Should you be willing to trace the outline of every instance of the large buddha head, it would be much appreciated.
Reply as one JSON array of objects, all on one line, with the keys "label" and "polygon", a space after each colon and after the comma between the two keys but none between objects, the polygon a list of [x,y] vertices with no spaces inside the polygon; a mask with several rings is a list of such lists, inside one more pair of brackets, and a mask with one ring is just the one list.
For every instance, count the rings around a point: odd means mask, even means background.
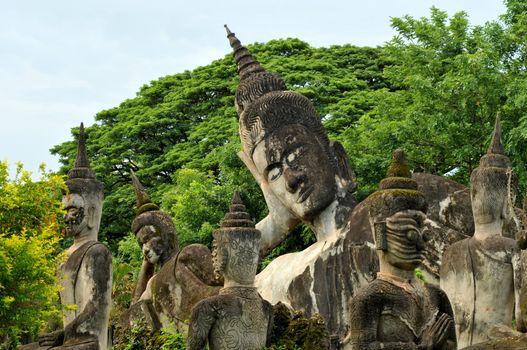
[{"label": "large buddha head", "polygon": [[252,286],[256,274],[259,256],[259,248],[261,233],[255,227],[254,223],[247,212],[238,192],[235,191],[229,212],[225,216],[220,228],[213,232],[213,259],[216,278],[220,279],[222,275],[226,282],[234,282],[240,285]]},{"label": "large buddha head", "polygon": [[495,126],[491,142],[486,154],[481,158],[479,167],[473,170],[470,181],[472,207],[475,224],[486,224],[494,222],[498,220],[506,220],[510,218],[513,210],[513,204],[515,200],[517,184],[517,178],[516,174],[512,172],[510,159],[504,154],[504,150],[501,140],[501,128],[499,114],[496,118]]},{"label": "large buddha head", "polygon": [[134,187],[137,201],[136,206],[136,216],[133,221],[131,228],[136,237],[141,248],[145,259],[152,264],[158,264],[162,265],[172,257],[179,252],[179,248],[177,234],[172,220],[168,214],[160,210],[158,206],[153,203],[133,171],[131,172],[132,183]]},{"label": "large buddha head", "polygon": [[235,103],[239,116],[240,136],[244,152],[254,163],[256,169],[267,183],[275,196],[298,218],[305,221],[310,221],[339,197],[344,197],[355,190],[355,179],[342,146],[337,142],[330,142],[313,105],[308,99],[299,93],[288,91],[284,82],[280,77],[264,70],[235,36],[227,29],[229,41],[233,49],[240,77],[240,83],[236,93]]},{"label": "large buddha head", "polygon": [[386,178],[381,181],[378,190],[368,197],[366,201],[369,211],[370,222],[374,233],[375,243],[381,259],[385,259],[391,265],[403,270],[414,270],[422,262],[425,238],[423,234],[423,225],[427,206],[424,196],[418,189],[418,185],[412,178],[403,151],[398,149],[392,154],[392,162],[388,170]]},{"label": "large buddha head", "polygon": [[81,122],[79,133],[77,155],[74,168],[69,171],[66,182],[69,192],[65,193],[62,201],[63,207],[66,211],[64,218],[64,222],[66,227],[66,234],[78,238],[86,236],[90,236],[96,240],[101,218],[103,199],[103,184],[97,180],[93,171],[90,167],[86,152],[86,143],[83,124]]}]

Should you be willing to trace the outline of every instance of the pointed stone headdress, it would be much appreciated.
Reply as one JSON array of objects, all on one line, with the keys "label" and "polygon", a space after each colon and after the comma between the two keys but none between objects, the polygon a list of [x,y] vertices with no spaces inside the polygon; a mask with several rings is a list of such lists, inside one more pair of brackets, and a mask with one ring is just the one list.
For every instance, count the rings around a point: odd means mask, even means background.
[{"label": "pointed stone headdress", "polygon": [[148,211],[159,210],[159,208],[156,204],[152,202],[148,194],[144,188],[135,174],[133,170],[130,170],[131,180],[132,178],[132,183],[134,187],[136,195],[136,211],[137,215]]},{"label": "pointed stone headdress", "polygon": [[480,162],[480,167],[494,167],[508,169],[511,165],[509,158],[505,154],[504,148],[501,141],[501,129],[500,116],[499,112],[496,116],[494,128],[491,141],[487,150],[487,153],[481,157]]},{"label": "pointed stone headdress", "polygon": [[298,93],[286,90],[287,88],[283,80],[277,75],[265,71],[229,29],[225,26],[227,30],[229,41],[234,52],[233,54],[237,63],[240,77],[240,84],[237,90],[235,101],[240,120],[240,137],[245,152],[251,157],[256,145],[268,134],[286,125],[302,125],[312,132],[315,137],[326,152],[331,163],[336,166],[336,161],[326,133],[321,123],[319,116],[310,100]]},{"label": "pointed stone headdress", "polygon": [[227,212],[220,226],[213,234],[215,240],[223,241],[232,239],[251,240],[256,242],[260,240],[261,234],[255,227],[254,221],[250,217],[242,200],[239,192],[235,190],[229,211]]},{"label": "pointed stone headdress", "polygon": [[495,120],[495,124],[491,141],[486,154],[481,157],[479,167],[473,170],[470,180],[473,212],[490,217],[494,216],[499,210],[504,195],[508,195],[508,206],[514,217],[514,204],[518,182],[517,175],[512,171],[510,159],[505,154],[504,148],[501,141],[501,129],[500,116],[498,112]]},{"label": "pointed stone headdress", "polygon": [[152,202],[149,196],[132,169],[130,173],[132,179],[132,183],[134,187],[136,195],[136,206],[137,214],[131,225],[131,229],[134,234],[137,234],[142,227],[150,225],[155,227],[157,234],[161,237],[162,241],[167,243],[169,245],[170,255],[176,254],[179,250],[177,234],[174,224],[170,216],[163,211],[159,210],[158,206]]},{"label": "pointed stone headdress", "polygon": [[97,180],[93,171],[90,166],[86,150],[86,140],[83,123],[81,123],[79,130],[77,153],[74,166],[68,173],[66,184],[71,193],[78,193],[83,195],[90,194],[98,194],[102,196],[103,187],[102,183]]},{"label": "pointed stone headdress", "polygon": [[284,81],[277,75],[266,71],[253,57],[246,47],[244,47],[234,33],[225,25],[230,45],[233,50],[233,55],[237,64],[240,83],[236,91],[235,104],[239,115],[254,101],[265,94],[272,91],[283,91],[287,89]]},{"label": "pointed stone headdress", "polygon": [[[396,149],[392,155],[392,161],[388,169],[386,177],[380,182],[379,189],[367,198],[366,203],[368,207],[370,216],[375,223],[380,223],[385,221],[389,217],[400,211],[409,210],[418,210],[426,213],[427,205],[424,195],[418,189],[417,182],[411,178],[411,174],[404,152],[400,149]],[[386,249],[384,236],[387,232],[379,231],[376,226],[375,238],[376,244],[378,249]]]},{"label": "pointed stone headdress", "polygon": [[[238,191],[234,191],[233,198],[229,210],[226,214],[219,228],[213,232],[213,246],[212,255],[214,263],[214,271],[216,278],[221,278],[222,274],[227,264],[227,259],[219,259],[219,255],[224,255],[228,248],[240,248],[244,250],[239,256],[247,256],[247,253],[258,255],[259,245],[261,235],[260,231],[256,229],[253,221],[247,211]],[[254,266],[244,266],[243,269],[254,269],[253,276],[256,271],[256,264],[257,260],[256,258]],[[243,262],[250,265],[250,261]]]}]

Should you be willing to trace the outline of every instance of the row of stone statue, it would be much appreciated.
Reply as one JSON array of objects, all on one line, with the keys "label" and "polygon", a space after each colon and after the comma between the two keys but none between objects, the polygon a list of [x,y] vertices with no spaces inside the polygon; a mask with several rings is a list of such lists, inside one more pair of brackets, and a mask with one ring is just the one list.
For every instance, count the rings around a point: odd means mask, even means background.
[{"label": "row of stone statue", "polygon": [[[170,325],[188,333],[188,349],[203,349],[208,342],[209,349],[260,349],[268,344],[273,322],[273,305],[280,303],[309,317],[319,313],[324,320],[330,337],[327,347],[350,349],[459,349],[511,337],[525,349],[527,342],[519,332],[527,332],[524,306],[527,300],[527,287],[523,286],[524,258],[515,238],[522,236],[522,211],[514,207],[517,180],[502,146],[499,116],[488,151],[472,174],[470,190],[443,178],[426,174],[411,174],[402,150],[395,150],[386,176],[376,192],[359,204],[353,196],[356,186],[355,177],[342,146],[329,140],[312,103],[302,95],[289,91],[281,77],[264,70],[235,36],[227,29],[240,77],[235,102],[240,124],[240,136],[243,148],[239,155],[260,185],[270,213],[255,226],[237,193],[219,229],[214,232],[213,250],[197,244],[179,249],[176,232],[171,218],[154,204],[133,173],[132,177],[137,197],[137,215],[131,226],[145,255],[131,305],[120,322],[126,325],[140,321],[155,329]],[[105,246],[97,242],[102,203],[102,188],[89,166],[81,124],[77,160],[67,179],[68,192],[64,198],[66,228],[74,237],[74,245],[67,250],[68,259],[61,267],[61,304],[77,306],[65,310],[63,330],[41,335],[38,343],[26,345],[24,349],[106,349],[111,287],[111,255]],[[256,276],[258,260],[284,239],[300,222],[310,225],[318,241],[303,251],[279,256]],[[415,268],[420,268],[423,278],[417,278]]]}]

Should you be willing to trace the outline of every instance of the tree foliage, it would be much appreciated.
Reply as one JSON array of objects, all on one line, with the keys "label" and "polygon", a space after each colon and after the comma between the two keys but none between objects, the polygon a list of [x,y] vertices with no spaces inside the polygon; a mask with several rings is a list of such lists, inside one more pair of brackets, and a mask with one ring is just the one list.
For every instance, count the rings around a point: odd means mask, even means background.
[{"label": "tree foliage", "polygon": [[[250,212],[257,221],[266,214],[265,203],[258,187],[235,153],[240,150],[234,96],[239,80],[233,58],[229,53],[225,58],[213,62],[207,66],[161,78],[142,87],[135,98],[124,101],[120,106],[97,113],[95,125],[86,129],[89,157],[99,179],[104,182],[106,196],[100,234],[112,243],[127,234],[133,215],[134,192],[130,184],[129,169],[133,169],[150,192],[154,200],[171,213],[184,243],[209,242],[211,232],[218,224],[227,209],[234,189],[241,190]],[[334,134],[349,126],[371,107],[372,101],[367,99],[365,92],[387,86],[381,74],[385,63],[380,57],[380,49],[355,47],[350,45],[314,48],[296,38],[249,45],[251,52],[269,70],[282,76],[290,88],[299,91],[312,99],[321,115],[325,117],[329,131]],[[64,165],[61,172],[65,172],[72,166],[75,155],[75,141],[69,141],[55,147],[52,152],[59,155]]]},{"label": "tree foliage", "polygon": [[[405,150],[414,169],[447,176],[466,184],[472,169],[476,166],[489,141],[496,114],[501,111],[504,144],[523,185],[527,179],[524,155],[527,150],[527,117],[523,114],[527,107],[526,48],[527,7],[522,0],[506,0],[507,11],[499,20],[472,27],[465,11],[452,15],[433,7],[429,16],[417,19],[410,16],[391,19],[396,36],[382,48],[357,47],[349,45],[315,48],[297,39],[273,40],[267,43],[257,43],[247,46],[265,68],[282,76],[290,88],[309,97],[320,114],[330,137],[343,142],[359,181],[359,200],[370,194],[383,176],[393,150],[399,146]],[[264,201],[255,183],[235,154],[240,149],[233,98],[238,82],[234,60],[230,54],[206,66],[161,78],[142,87],[135,98],[124,101],[120,106],[97,113],[95,124],[87,129],[88,147],[93,166],[107,188],[101,235],[113,242],[126,235],[133,216],[134,193],[129,183],[129,168],[134,169],[158,203],[174,217],[184,243],[209,242],[211,233],[225,212],[233,189],[241,189],[251,214],[257,221],[266,214]],[[76,144],[69,140],[51,150],[62,158],[64,172],[72,166]]]},{"label": "tree foliage", "polygon": [[347,129],[341,136],[352,157],[363,192],[368,193],[384,174],[389,158],[387,151],[400,147],[404,148],[415,170],[449,176],[467,185],[470,173],[477,165],[489,142],[496,114],[501,111],[503,135],[508,154],[514,163],[515,168],[525,180],[525,132],[526,128],[524,113],[526,109],[525,78],[525,27],[514,23],[524,23],[526,11],[523,2],[507,1],[508,11],[502,22],[489,22],[481,26],[470,26],[466,12],[459,12],[449,18],[446,12],[433,7],[429,18],[416,19],[410,16],[392,19],[392,25],[398,34],[386,45],[386,59],[394,63],[384,70],[384,77],[397,88],[391,90],[383,89],[373,92],[376,102],[375,107],[361,117],[354,128]]},{"label": "tree foliage", "polygon": [[57,305],[58,288],[56,284],[55,269],[61,257],[58,253],[60,236],[57,218],[61,214],[60,199],[64,184],[60,176],[52,175],[41,168],[41,175],[39,181],[33,181],[30,174],[18,164],[14,179],[9,179],[7,162],[0,162],[0,342],[0,347],[8,348],[16,344],[22,335],[33,336],[44,326],[46,321],[58,317],[59,309]]}]

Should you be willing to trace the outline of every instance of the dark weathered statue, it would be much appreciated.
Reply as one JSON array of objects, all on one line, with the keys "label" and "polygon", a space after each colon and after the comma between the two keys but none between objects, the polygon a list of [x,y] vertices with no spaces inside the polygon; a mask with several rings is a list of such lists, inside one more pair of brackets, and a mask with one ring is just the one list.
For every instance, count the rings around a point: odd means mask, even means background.
[{"label": "dark weathered statue", "polygon": [[425,283],[416,277],[415,270],[423,259],[424,238],[422,229],[425,218],[426,204],[425,198],[417,189],[417,184],[412,178],[402,151],[397,149],[393,155],[392,163],[385,179],[381,181],[379,190],[371,195],[366,201],[369,209],[370,221],[375,237],[375,242],[380,264],[380,271],[374,281],[360,291],[350,300],[350,330],[343,349],[455,349],[455,335],[452,310],[446,294],[436,286]]},{"label": "dark weathered statue", "polygon": [[[255,283],[262,297],[274,304],[281,302],[303,312],[309,317],[319,312],[326,321],[330,334],[343,337],[346,332],[346,304],[356,288],[369,282],[378,268],[371,232],[350,232],[351,212],[357,203],[352,194],[355,188],[355,179],[342,146],[337,142],[330,142],[312,103],[301,94],[288,91],[284,82],[280,77],[264,70],[235,36],[227,29],[240,77],[240,83],[236,93],[235,103],[239,116],[240,134],[243,150],[239,155],[260,185],[264,194],[270,214],[255,226],[263,234],[259,252],[264,254],[281,242],[296,225],[303,222],[311,227],[316,234],[317,242],[302,252],[283,255],[272,261],[256,278]],[[343,284],[341,276],[347,276]]]},{"label": "dark weathered statue", "polygon": [[502,337],[504,333],[515,334],[511,328],[514,319],[518,330],[523,332],[527,331],[525,319],[521,317],[526,305],[520,300],[522,281],[525,277],[522,271],[519,256],[520,252],[514,239],[504,237],[504,224],[513,214],[517,179],[511,168],[511,162],[505,154],[501,141],[501,132],[500,121],[498,116],[490,145],[487,152],[480,160],[480,166],[472,172],[470,189],[475,229],[473,237],[458,242],[445,249],[441,271],[441,286],[447,293],[454,309],[457,336],[460,348],[486,341],[496,336]]},{"label": "dark weathered statue", "polygon": [[[133,172],[131,172],[132,180],[136,192],[137,202],[137,215],[132,224],[132,228],[142,249],[144,258],[133,296],[133,304],[129,313],[125,315],[125,322],[133,323],[137,319],[143,318],[151,328],[156,329],[173,324],[178,329],[182,331],[186,330],[192,307],[199,301],[210,296],[218,294],[222,281],[216,279],[213,272],[212,257],[209,249],[203,245],[194,244],[187,246],[180,251],[175,228],[171,218],[168,214],[162,211],[154,204]],[[159,268],[159,272],[155,273],[156,264]]]},{"label": "dark weathered statue", "polygon": [[80,127],[78,150],[74,168],[69,171],[66,183],[69,191],[63,198],[63,205],[66,212],[64,219],[67,235],[73,236],[75,242],[66,252],[67,259],[58,269],[62,289],[60,293],[60,298],[62,305],[66,306],[63,317],[64,329],[49,333],[40,335],[38,343],[27,345],[22,349],[36,349],[40,348],[59,350],[99,350],[108,349],[108,325],[111,302],[112,271],[111,254],[107,247],[97,241],[97,236],[101,217],[103,197],[103,186],[95,177],[87,159],[83,123]]},{"label": "dark weathered statue", "polygon": [[218,295],[203,300],[194,307],[190,321],[189,332],[187,342],[187,349],[192,350],[204,349],[207,342],[210,350],[259,350],[268,345],[272,328],[272,308],[270,304],[261,298],[254,286],[254,279],[257,267],[260,236],[260,232],[254,228],[254,225],[237,191],[233,198],[229,213],[227,213],[220,228],[214,232],[214,265],[216,273],[221,274],[224,279],[224,286]]}]

